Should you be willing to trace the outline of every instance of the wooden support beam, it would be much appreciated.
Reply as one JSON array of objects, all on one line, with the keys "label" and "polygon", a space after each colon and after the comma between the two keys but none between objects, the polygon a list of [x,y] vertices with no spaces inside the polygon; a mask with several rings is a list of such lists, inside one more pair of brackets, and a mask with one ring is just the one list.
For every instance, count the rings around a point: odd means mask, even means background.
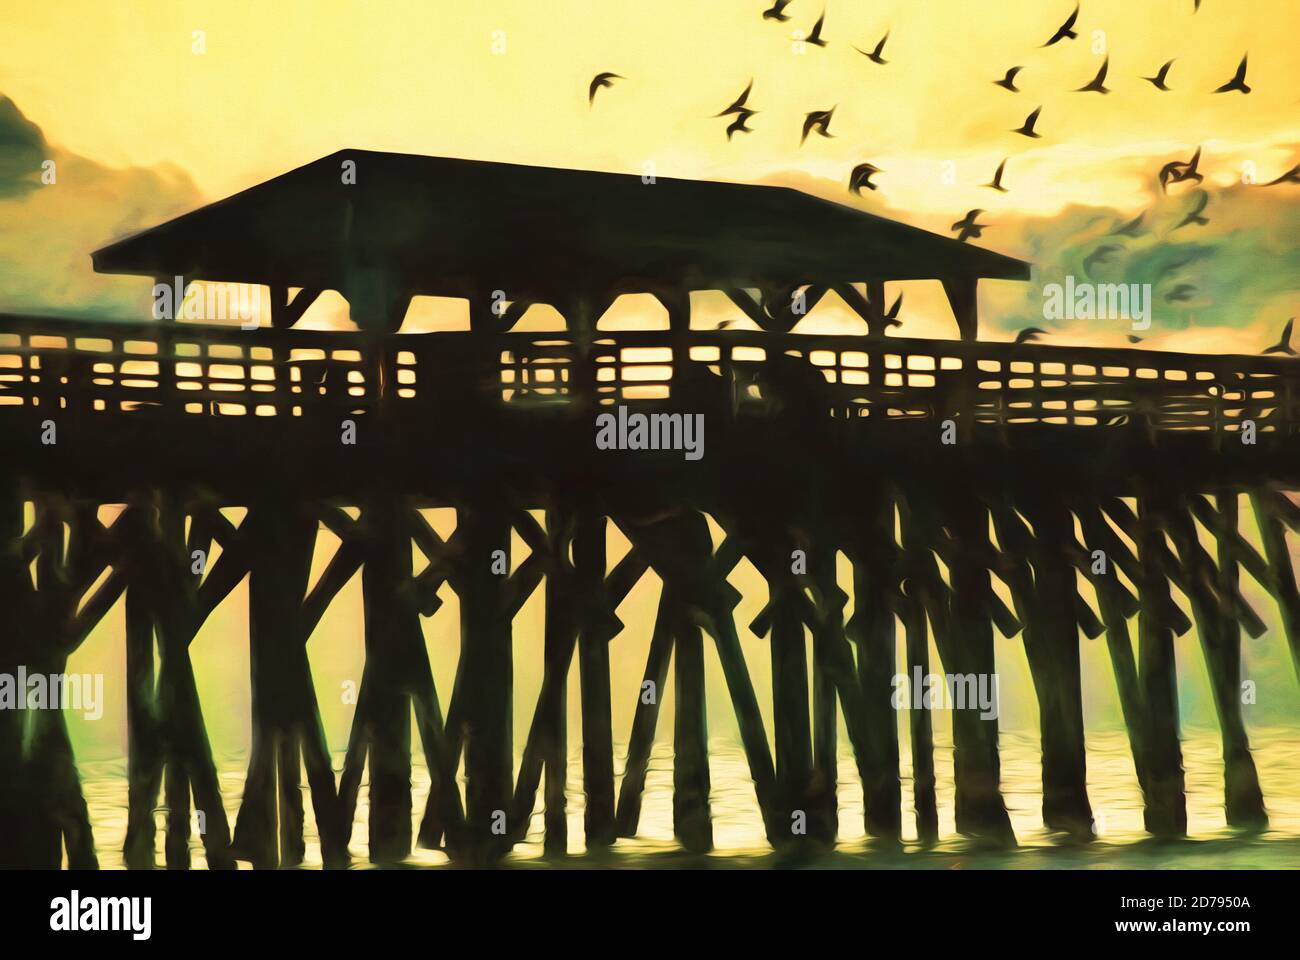
[{"label": "wooden support beam", "polygon": [[712,850],[713,836],[709,803],[710,783],[702,632],[673,601],[670,593],[667,606],[673,613],[674,653],[674,779],[673,812],[674,834],[684,848],[694,854]]},{"label": "wooden support beam", "polygon": [[[513,786],[513,656],[510,618],[502,604],[507,576],[499,571],[502,556],[508,573],[511,529],[501,509],[489,502],[479,502],[458,511],[458,537],[464,545],[463,567],[458,577],[461,609],[461,658],[464,692],[457,685],[449,712],[449,738],[463,737],[467,780],[465,856],[472,863],[492,863],[508,850]],[[463,702],[463,715],[457,708]]]},{"label": "wooden support beam", "polygon": [[956,320],[961,340],[972,341],[978,339],[978,278],[973,277],[943,278],[942,284]]},{"label": "wooden support beam", "polygon": [[1177,684],[1173,627],[1166,613],[1173,605],[1166,566],[1167,551],[1163,541],[1168,518],[1162,501],[1149,494],[1139,501],[1136,536],[1140,566],[1137,581],[1141,606],[1139,616],[1139,675],[1148,716],[1148,787],[1144,817],[1146,829],[1157,836],[1185,836],[1187,825],[1185,784],[1179,735]]},{"label": "wooden support beam", "polygon": [[586,804],[584,823],[588,849],[611,845],[616,838],[612,724],[608,645],[610,640],[604,618],[603,589],[606,573],[606,519],[580,508],[577,516],[573,546],[576,588],[584,601],[578,619],[578,651],[581,695],[583,775]]},{"label": "wooden support beam", "polygon": [[637,691],[637,707],[634,715],[623,779],[621,784],[616,812],[616,833],[619,838],[636,836],[640,816],[645,779],[654,742],[658,718],[667,680],[669,664],[673,650],[673,635],[667,595],[669,588],[665,585],[662,592],[642,681]]},{"label": "wooden support beam", "polygon": [[[1062,831],[1081,839],[1092,839],[1092,812],[1087,793],[1086,761],[1078,625],[1076,617],[1077,587],[1075,572],[1062,547],[1074,534],[1073,517],[1057,500],[1046,499],[1021,503],[1022,511],[1033,526],[1032,532],[1019,528],[1020,549],[1026,551],[1033,570],[1032,592],[1022,598],[1027,612],[1020,619],[1030,625],[1025,642],[1039,704],[1043,759],[1043,820],[1048,829]],[[1018,524],[1009,521],[1006,526],[1009,537]]]},{"label": "wooden support beam", "polygon": [[881,489],[865,495],[850,555],[853,565],[854,614],[848,624],[848,635],[857,648],[857,670],[866,712],[869,780],[864,783],[865,826],[869,835],[895,840],[901,836],[901,786],[899,772],[898,713],[893,704],[897,666],[896,626],[892,599],[897,589],[898,548],[895,539],[895,499],[888,491]]},{"label": "wooden support beam", "polygon": [[[997,716],[985,716],[980,708],[954,709],[954,775],[956,786],[956,823],[958,832],[1013,846],[1015,839],[1000,789],[1000,767]],[[952,591],[950,628],[946,637],[940,637],[939,651],[945,667],[979,683],[991,684],[995,669],[990,608],[991,581],[987,567],[958,548],[949,567]],[[945,505],[944,519],[959,544],[984,542],[987,538],[988,511],[978,500],[954,496]]]},{"label": "wooden support beam", "polygon": [[1300,679],[1300,596],[1284,526],[1296,508],[1284,494],[1267,491],[1256,491],[1251,494],[1252,507],[1256,517],[1269,568],[1270,591],[1276,599],[1297,676]]},{"label": "wooden support beam", "polygon": [[411,577],[411,551],[404,514],[391,496],[364,504],[363,512],[370,535],[362,576],[366,656],[366,680],[371,686],[365,718],[369,757],[370,801],[369,836],[372,863],[397,863],[409,856],[412,846],[411,747],[411,702],[406,652],[409,641],[409,594],[401,590]]},{"label": "wooden support beam", "polygon": [[[1229,598],[1239,592],[1238,542],[1239,506],[1237,492],[1229,491],[1217,496],[1218,510],[1210,529],[1217,541],[1218,569],[1210,590],[1203,590],[1202,597],[1217,601],[1213,607],[1193,602],[1194,609],[1215,627],[1208,631],[1197,624],[1209,672],[1223,740],[1226,820],[1230,826],[1263,829],[1268,822],[1258,775],[1242,714],[1242,688],[1241,631]],[[1176,536],[1189,536],[1188,552],[1194,555],[1194,579],[1209,578],[1215,573],[1213,559],[1201,548],[1192,516],[1187,512],[1175,526]]]},{"label": "wooden support beam", "polygon": [[569,551],[573,536],[574,515],[570,509],[547,510],[547,534],[545,543],[533,545],[534,550],[544,550],[548,562],[545,591],[544,661],[542,685],[532,723],[529,730],[516,783],[511,815],[512,839],[516,842],[524,840],[534,808],[538,787],[544,773],[544,848],[549,855],[562,856],[567,853],[567,684],[577,637],[576,616],[578,601]]}]

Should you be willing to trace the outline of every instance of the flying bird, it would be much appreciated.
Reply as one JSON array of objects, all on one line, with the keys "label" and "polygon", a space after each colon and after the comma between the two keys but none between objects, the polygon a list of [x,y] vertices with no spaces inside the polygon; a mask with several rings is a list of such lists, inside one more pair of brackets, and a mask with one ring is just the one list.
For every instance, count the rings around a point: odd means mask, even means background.
[{"label": "flying bird", "polygon": [[1036,340],[1038,336],[1047,333],[1043,329],[1035,327],[1029,327],[1023,329],[1017,333],[1014,342],[1018,345]]},{"label": "flying bird", "polygon": [[1294,322],[1294,316],[1288,320],[1283,329],[1281,337],[1278,343],[1265,349],[1262,353],[1267,354],[1280,353],[1292,356],[1296,355],[1296,350],[1290,346]]},{"label": "flying bird", "polygon": [[1194,4],[1194,13],[1198,12],[1201,4],[1201,0],[1193,0]]},{"label": "flying bird", "polygon": [[1007,192],[1007,188],[1002,185],[1002,178],[1008,159],[1004,159],[997,168],[993,180],[989,183],[982,185],[991,188],[1000,192]]},{"label": "flying bird", "polygon": [[1006,75],[1001,79],[991,82],[1012,92],[1019,92],[1020,88],[1015,86],[1015,76],[1024,68],[1021,66],[1015,66],[1007,70]]},{"label": "flying bird", "polygon": [[853,48],[879,65],[884,65],[888,63],[882,56],[883,49],[890,35],[888,30],[871,53],[856,47]]},{"label": "flying bird", "polygon": [[740,132],[747,133],[753,130],[744,124],[757,112],[752,110],[742,108],[736,111],[736,119],[727,127],[726,132],[728,141],[730,141],[735,133]]},{"label": "flying bird", "polygon": [[1163,193],[1167,192],[1168,183],[1177,183],[1191,180],[1199,184],[1205,179],[1197,170],[1201,154],[1201,149],[1199,146],[1189,162],[1175,161],[1165,164],[1161,169],[1159,177]]},{"label": "flying bird", "polygon": [[1031,138],[1042,138],[1035,130],[1035,125],[1043,108],[1040,106],[1033,111],[1026,119],[1022,127],[1012,131]]},{"label": "flying bird", "polygon": [[1079,4],[1076,2],[1076,9],[1065,22],[1047,42],[1043,46],[1045,47],[1053,45],[1066,38],[1073,39],[1077,38],[1078,34],[1073,29],[1079,15],[1080,9]]},{"label": "flying bird", "polygon": [[1208,224],[1209,220],[1201,215],[1208,205],[1209,199],[1208,193],[1204,191],[1200,191],[1196,205],[1174,229],[1178,229],[1192,224],[1203,226]]},{"label": "flying bird", "polygon": [[969,211],[963,219],[953,223],[950,229],[954,232],[959,232],[958,241],[963,242],[971,237],[980,238],[983,230],[991,225],[978,223],[978,217],[985,212],[981,209],[974,209]]},{"label": "flying bird", "polygon": [[1165,298],[1166,302],[1185,302],[1191,299],[1196,290],[1195,286],[1187,283],[1179,284],[1166,294]]},{"label": "flying bird", "polygon": [[1108,262],[1115,253],[1124,248],[1117,244],[1104,244],[1093,251],[1083,260],[1083,267],[1085,274],[1092,276],[1092,267]]},{"label": "flying bird", "polygon": [[805,142],[809,134],[815,129],[821,136],[829,138],[834,136],[827,131],[835,109],[834,107],[829,110],[823,111],[814,111],[807,114],[803,126],[801,141],[801,145]]},{"label": "flying bird", "polygon": [[878,185],[871,182],[871,178],[874,174],[882,172],[879,168],[870,163],[865,162],[855,166],[851,172],[849,186],[849,190],[857,195],[861,195],[861,189],[865,187],[871,190],[876,190]]},{"label": "flying bird", "polygon": [[1126,339],[1131,343],[1135,344],[1141,342],[1142,342],[1143,338],[1135,335],[1129,334]]},{"label": "flying bird", "polygon": [[589,105],[593,104],[595,96],[599,89],[613,86],[612,80],[625,78],[617,74],[609,72],[604,72],[596,75],[591,82],[589,89]]},{"label": "flying bird", "polygon": [[885,326],[888,327],[901,325],[901,321],[897,319],[903,300],[904,293],[900,292],[897,298],[884,314]]},{"label": "flying bird", "polygon": [[791,18],[783,12],[793,0],[774,0],[772,7],[764,11],[762,15],[763,19],[768,20],[774,20],[778,22],[786,22]]},{"label": "flying bird", "polygon": [[1166,92],[1170,90],[1166,82],[1168,74],[1175,60],[1172,59],[1163,64],[1155,76],[1142,78],[1153,84],[1158,90]]},{"label": "flying bird", "polygon": [[1232,79],[1215,90],[1214,93],[1239,92],[1246,94],[1251,93],[1252,88],[1245,83],[1246,79],[1248,55],[1244,55]]},{"label": "flying bird", "polygon": [[1123,224],[1112,231],[1110,235],[1120,235],[1134,237],[1141,235],[1142,231],[1141,227],[1145,217],[1145,211],[1133,219]]},{"label": "flying bird", "polygon": [[751,80],[740,96],[728,107],[714,116],[719,117],[734,113],[741,113],[745,111],[748,97],[752,90],[753,84],[752,78]]},{"label": "flying bird", "polygon": [[816,22],[811,32],[806,38],[806,42],[824,48],[828,43],[821,38],[821,31],[824,23],[825,15],[825,10]]},{"label": "flying bird", "polygon": [[1104,95],[1112,92],[1103,84],[1107,75],[1109,63],[1109,57],[1107,56],[1094,79],[1084,86],[1074,92],[1096,92]]},{"label": "flying bird", "polygon": [[1300,184],[1300,165],[1295,166],[1278,178],[1264,185],[1271,186],[1287,183],[1293,183]]}]

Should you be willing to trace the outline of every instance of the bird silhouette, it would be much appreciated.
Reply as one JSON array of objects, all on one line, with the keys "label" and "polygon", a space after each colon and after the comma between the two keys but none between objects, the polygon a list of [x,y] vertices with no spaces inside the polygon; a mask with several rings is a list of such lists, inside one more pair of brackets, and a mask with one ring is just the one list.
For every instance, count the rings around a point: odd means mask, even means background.
[{"label": "bird silhouette", "polygon": [[734,113],[740,113],[745,110],[748,98],[752,90],[753,84],[752,79],[742,93],[732,104],[722,111],[714,115],[715,118],[724,116]]},{"label": "bird silhouette", "polygon": [[894,302],[883,315],[886,327],[898,326],[902,323],[897,319],[903,300],[904,295],[901,291]]},{"label": "bird silhouette", "polygon": [[1047,42],[1043,46],[1045,47],[1053,45],[1065,39],[1075,39],[1078,35],[1073,28],[1079,15],[1080,9],[1079,4],[1076,2],[1076,9],[1065,22]]},{"label": "bird silhouette", "polygon": [[1026,119],[1023,125],[1019,128],[1012,131],[1031,138],[1042,138],[1035,130],[1035,126],[1043,107],[1039,106]]},{"label": "bird silhouette", "polygon": [[728,141],[730,141],[735,133],[740,132],[747,133],[753,130],[744,124],[757,112],[743,107],[736,111],[736,119],[727,127],[726,132]]},{"label": "bird silhouette", "polygon": [[1183,182],[1191,180],[1199,184],[1205,179],[1197,170],[1201,154],[1201,149],[1199,146],[1189,162],[1175,161],[1165,164],[1161,169],[1159,176],[1162,192],[1167,192],[1168,184]]},{"label": "bird silhouette", "polygon": [[1166,294],[1165,298],[1166,302],[1185,302],[1191,299],[1196,290],[1195,285],[1184,283],[1176,286]]},{"label": "bird silhouette", "polygon": [[595,96],[599,89],[613,86],[612,80],[625,78],[615,73],[608,72],[604,72],[596,75],[591,82],[589,89],[589,105],[593,104]]},{"label": "bird silhouette", "polygon": [[993,180],[983,186],[991,188],[1000,192],[1007,192],[1007,188],[1002,185],[1002,178],[1008,159],[1004,159],[999,165],[996,170]]},{"label": "bird silhouette", "polygon": [[1103,84],[1108,73],[1109,59],[1108,55],[1103,62],[1095,78],[1086,85],[1076,90],[1075,92],[1096,92],[1104,95],[1112,92]]},{"label": "bird silhouette", "polygon": [[1264,185],[1271,186],[1289,183],[1293,183],[1300,184],[1300,164],[1293,167],[1288,171],[1278,178]]},{"label": "bird silhouette", "polygon": [[888,63],[882,56],[883,49],[890,35],[888,31],[886,33],[871,52],[865,51],[855,46],[854,49],[879,65],[884,65]]},{"label": "bird silhouette", "polygon": [[1290,344],[1292,336],[1294,321],[1294,316],[1288,320],[1283,329],[1281,337],[1278,343],[1267,348],[1262,353],[1269,354],[1280,353],[1292,356],[1296,355],[1296,351]]},{"label": "bird silhouette", "polygon": [[763,20],[774,20],[778,22],[786,22],[791,18],[783,12],[793,0],[773,0],[773,6],[762,13]]},{"label": "bird silhouette", "polygon": [[801,141],[801,145],[805,142],[810,132],[815,128],[820,135],[829,138],[834,136],[829,133],[828,127],[835,109],[833,106],[830,110],[822,111],[814,111],[807,114],[803,126]]},{"label": "bird silhouette", "polygon": [[814,25],[812,30],[806,38],[806,42],[824,48],[828,43],[821,38],[821,31],[823,27],[825,16],[825,10]]},{"label": "bird silhouette", "polygon": [[1045,330],[1035,327],[1030,327],[1020,330],[1017,334],[1014,341],[1018,345],[1036,340],[1038,336],[1045,334]]},{"label": "bird silhouette", "polygon": [[951,231],[959,233],[958,241],[963,242],[972,237],[978,238],[982,236],[982,230],[991,225],[978,223],[978,217],[986,211],[980,209],[973,209],[968,212],[964,218],[952,224]]},{"label": "bird silhouette", "polygon": [[1246,82],[1248,55],[1244,55],[1232,79],[1215,90],[1214,93],[1239,92],[1243,94],[1250,94],[1252,89]]},{"label": "bird silhouette", "polygon": [[1194,4],[1194,13],[1198,12],[1201,4],[1201,0],[1193,0]]},{"label": "bird silhouette", "polygon": [[1115,236],[1121,235],[1126,236],[1135,237],[1140,235],[1144,232],[1141,228],[1145,217],[1145,212],[1139,214],[1136,218],[1126,222],[1112,230],[1110,235]]},{"label": "bird silhouette", "polygon": [[1024,68],[1021,66],[1015,66],[1008,69],[1005,76],[1001,79],[992,81],[994,84],[1012,92],[1019,92],[1020,88],[1015,86],[1015,76]]},{"label": "bird silhouette", "polygon": [[1203,226],[1208,224],[1209,220],[1201,215],[1208,205],[1209,199],[1208,193],[1204,191],[1200,191],[1195,206],[1175,228],[1175,230],[1192,224]]},{"label": "bird silhouette", "polygon": [[1153,84],[1158,90],[1166,92],[1170,90],[1166,82],[1168,74],[1175,60],[1172,59],[1163,64],[1155,76],[1142,78]]},{"label": "bird silhouette", "polygon": [[865,187],[871,190],[876,190],[878,185],[871,182],[871,178],[874,174],[882,172],[879,168],[870,163],[864,162],[855,166],[851,172],[849,188],[854,194],[861,195],[861,189]]},{"label": "bird silhouette", "polygon": [[1085,274],[1092,276],[1092,267],[1106,263],[1114,254],[1124,248],[1117,244],[1105,244],[1092,251],[1083,261],[1083,267]]},{"label": "bird silhouette", "polygon": [[1134,344],[1142,342],[1143,338],[1135,335],[1130,334],[1126,336],[1129,342]]}]

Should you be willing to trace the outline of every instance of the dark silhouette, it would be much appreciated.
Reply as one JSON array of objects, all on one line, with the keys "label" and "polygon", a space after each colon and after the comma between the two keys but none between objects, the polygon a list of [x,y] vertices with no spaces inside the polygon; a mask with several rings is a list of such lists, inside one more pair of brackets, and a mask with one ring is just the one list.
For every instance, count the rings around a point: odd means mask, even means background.
[{"label": "dark silhouette", "polygon": [[612,81],[616,79],[625,79],[618,74],[609,72],[605,72],[596,75],[591,82],[589,89],[589,105],[593,104],[596,93],[601,89],[614,86]]},{"label": "dark silhouette", "polygon": [[869,163],[864,162],[855,166],[851,172],[849,186],[849,190],[855,194],[860,195],[863,187],[872,190],[877,190],[877,185],[871,182],[871,178],[874,174],[882,172],[879,168]]},{"label": "dark silhouette", "polygon": [[1238,92],[1244,94],[1252,93],[1252,88],[1246,82],[1248,55],[1244,55],[1232,79],[1215,90],[1214,93]]},{"label": "dark silhouette", "polygon": [[1065,39],[1075,39],[1078,35],[1073,28],[1076,22],[1080,12],[1080,8],[1077,3],[1075,10],[1048,41],[1043,46],[1045,47],[1053,45]]},{"label": "dark silhouette", "polygon": [[1019,92],[1019,88],[1015,85],[1015,78],[1023,68],[1022,66],[1013,66],[1007,70],[1005,76],[1001,79],[993,81],[994,84],[1004,88],[1012,92]]},{"label": "dark silhouette", "polygon": [[865,51],[855,46],[854,49],[875,63],[880,65],[884,65],[888,63],[882,56],[883,50],[890,34],[886,33],[871,52]]},{"label": "dark silhouette", "polygon": [[1022,126],[1012,131],[1030,138],[1041,138],[1041,135],[1036,132],[1035,127],[1038,119],[1041,113],[1042,107],[1040,106],[1033,111],[1026,119]]},{"label": "dark silhouette", "polygon": [[1170,70],[1175,60],[1171,59],[1163,64],[1155,76],[1142,78],[1154,85],[1158,90],[1166,92],[1170,90],[1166,82]]},{"label": "dark silhouette", "polygon": [[1105,86],[1104,82],[1107,75],[1109,63],[1109,58],[1107,55],[1094,79],[1084,86],[1074,92],[1096,92],[1104,95],[1110,93],[1110,89]]},{"label": "dark silhouette", "polygon": [[1007,188],[1003,186],[1002,181],[1003,174],[1008,160],[1004,159],[999,165],[991,182],[983,185],[984,186],[991,188],[1000,192],[1007,192]]},{"label": "dark silhouette", "polygon": [[834,136],[829,133],[829,125],[835,109],[834,107],[829,110],[823,111],[813,111],[807,114],[803,125],[800,143],[804,143],[810,133],[814,130],[822,136],[829,138]]},{"label": "dark silhouette", "polygon": [[1265,354],[1272,354],[1279,353],[1291,356],[1296,355],[1296,350],[1290,345],[1293,331],[1294,316],[1285,323],[1279,341],[1275,344],[1266,348],[1263,352]]},{"label": "dark silhouette", "polygon": [[978,217],[985,212],[981,209],[974,209],[969,211],[963,219],[952,224],[951,230],[959,233],[958,240],[963,242],[972,237],[977,238],[982,237],[982,230],[990,225],[977,223]]},{"label": "dark silhouette", "polygon": [[763,19],[769,19],[781,22],[785,22],[791,18],[783,12],[788,7],[793,0],[773,0],[772,7],[764,11],[762,15]]}]

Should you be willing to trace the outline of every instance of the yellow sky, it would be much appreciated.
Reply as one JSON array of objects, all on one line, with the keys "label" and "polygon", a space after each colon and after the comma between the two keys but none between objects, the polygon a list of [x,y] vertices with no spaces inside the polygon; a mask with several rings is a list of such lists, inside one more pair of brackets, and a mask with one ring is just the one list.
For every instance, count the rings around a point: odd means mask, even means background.
[{"label": "yellow sky", "polygon": [[[808,176],[842,184],[851,165],[867,158],[886,169],[876,201],[915,212],[928,227],[969,206],[1051,213],[1071,201],[1138,205],[1151,189],[1134,157],[1164,156],[1204,141],[1211,174],[1230,183],[1242,161],[1254,160],[1263,174],[1287,169],[1300,136],[1300,61],[1294,54],[1300,7],[1294,0],[1206,0],[1194,16],[1191,0],[1085,0],[1077,40],[1039,47],[1073,8],[1069,0],[880,0],[868,3],[826,0],[828,47],[797,52],[792,32],[811,29],[823,0],[794,0],[786,25],[762,20],[763,0],[671,0],[593,3],[588,0],[220,0],[67,0],[47,5],[1,0],[0,87],[43,127],[51,141],[112,165],[176,163],[216,198],[345,146],[634,171],[653,160],[660,174],[747,180]],[[727,142],[716,114],[754,77],[755,133]],[[833,106],[835,138],[798,143],[803,113]],[[1249,50],[1252,94],[1211,96]],[[1101,62],[1100,43],[1111,57],[1110,96],[1070,92],[1090,79]],[[588,109],[586,83],[603,69],[628,77]],[[1173,57],[1172,93],[1162,94],[1140,79]],[[1003,155],[1011,157],[1004,196],[980,188]],[[1008,133],[1041,104],[1040,141]],[[1007,93],[989,82],[1019,63],[1024,93]],[[876,66],[852,48],[871,48],[888,29],[887,66]],[[205,53],[194,53],[194,31],[203,31]]]}]

